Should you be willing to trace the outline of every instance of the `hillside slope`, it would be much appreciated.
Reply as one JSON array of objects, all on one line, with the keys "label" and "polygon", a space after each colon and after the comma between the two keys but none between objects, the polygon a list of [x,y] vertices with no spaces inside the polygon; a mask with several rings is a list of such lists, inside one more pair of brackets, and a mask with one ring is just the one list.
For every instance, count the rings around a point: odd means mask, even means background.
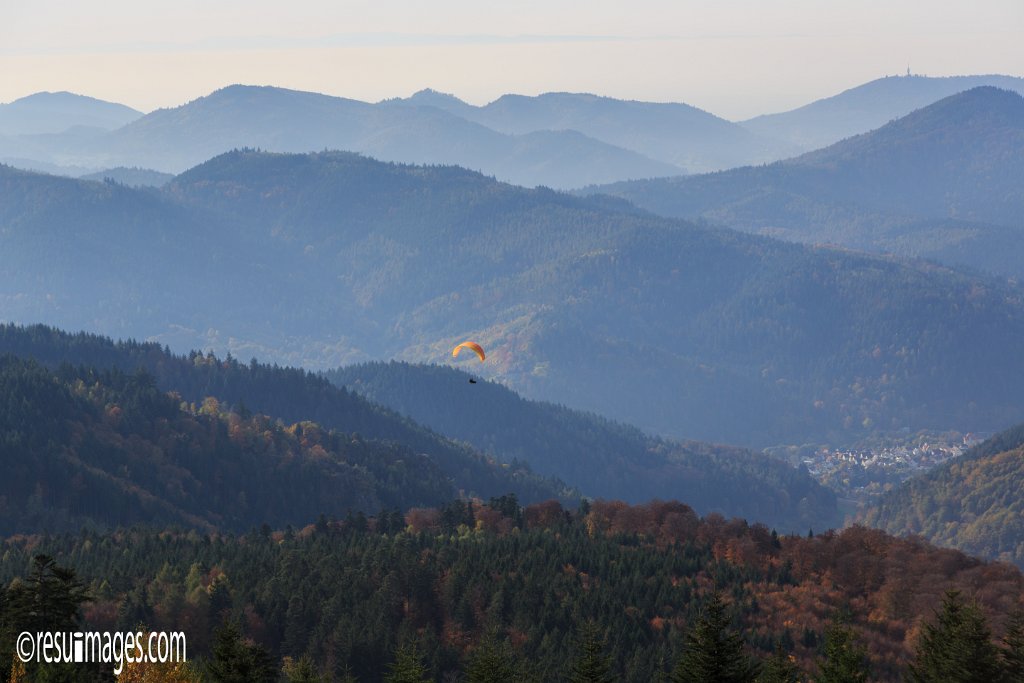
[{"label": "hillside slope", "polygon": [[[732,447],[695,442],[678,443],[654,438],[632,427],[553,404],[526,400],[499,384],[483,381],[471,386],[468,375],[452,368],[391,362],[350,366],[324,373],[332,382],[405,414],[447,436],[470,445],[505,462],[524,461],[538,473],[573,483],[588,496],[642,502],[657,498],[684,501],[700,513],[716,512],[766,521],[783,530],[802,531],[804,526],[838,526],[842,521],[836,510],[835,496],[804,472],[764,455]],[[737,500],[734,492],[746,492]]]},{"label": "hillside slope", "polygon": [[901,487],[885,495],[863,515],[864,523],[897,534],[918,534],[939,545],[956,548],[978,556],[1012,562],[1024,568],[1024,500],[1020,495],[1024,482],[1024,424],[995,436],[952,461],[908,481]]},{"label": "hillside slope", "polygon": [[338,518],[353,510],[371,511],[444,501],[454,493],[448,477],[435,463],[405,447],[330,433],[309,422],[286,428],[263,416],[222,412],[214,399],[198,407],[180,406],[178,400],[157,390],[150,375],[83,371],[64,366],[55,373],[30,362],[3,355],[0,359],[0,454],[4,471],[0,528],[2,534],[74,531],[83,527],[106,528],[143,524],[153,526],[175,525],[206,530],[242,531],[265,522],[276,525],[304,523],[322,513]]},{"label": "hillside slope", "polygon": [[253,412],[292,424],[313,423],[321,427],[316,431],[332,430],[351,435],[356,442],[365,439],[386,443],[425,459],[439,469],[447,487],[443,495],[462,493],[487,497],[515,493],[523,500],[568,499],[575,495],[559,482],[543,479],[523,465],[506,466],[463,445],[452,442],[391,411],[302,370],[256,363],[242,364],[233,359],[220,360],[210,355],[175,356],[155,343],[114,342],[109,339],[83,333],[71,334],[43,326],[21,327],[3,324],[0,328],[0,354],[9,354],[57,369],[68,363],[84,372],[107,372],[134,373],[142,368],[160,390],[173,393],[200,407],[212,396],[228,410],[244,414]]}]

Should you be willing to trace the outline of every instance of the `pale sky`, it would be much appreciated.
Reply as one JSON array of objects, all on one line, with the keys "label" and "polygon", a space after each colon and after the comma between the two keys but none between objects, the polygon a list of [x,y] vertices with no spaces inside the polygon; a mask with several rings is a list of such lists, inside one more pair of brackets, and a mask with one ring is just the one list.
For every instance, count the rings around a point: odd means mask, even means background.
[{"label": "pale sky", "polygon": [[519,0],[513,3],[475,0],[0,0],[0,103],[42,90],[66,90],[126,104],[145,111],[180,104],[232,83],[274,85],[372,101],[405,95],[428,86],[480,105],[510,91],[529,95],[552,91],[588,92],[629,99],[685,102],[733,120],[795,107],[881,76],[911,71],[932,76],[998,73],[1024,77],[1024,0],[627,0]]}]

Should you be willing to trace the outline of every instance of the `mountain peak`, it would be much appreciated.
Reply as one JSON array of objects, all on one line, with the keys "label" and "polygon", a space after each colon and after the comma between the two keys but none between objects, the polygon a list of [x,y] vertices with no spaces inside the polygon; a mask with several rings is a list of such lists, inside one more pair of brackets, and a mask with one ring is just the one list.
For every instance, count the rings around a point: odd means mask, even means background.
[{"label": "mountain peak", "polygon": [[466,105],[467,103],[453,94],[443,92],[429,88],[425,88],[416,92],[408,98],[408,101],[415,104],[423,104],[435,106],[442,103],[450,105]]}]

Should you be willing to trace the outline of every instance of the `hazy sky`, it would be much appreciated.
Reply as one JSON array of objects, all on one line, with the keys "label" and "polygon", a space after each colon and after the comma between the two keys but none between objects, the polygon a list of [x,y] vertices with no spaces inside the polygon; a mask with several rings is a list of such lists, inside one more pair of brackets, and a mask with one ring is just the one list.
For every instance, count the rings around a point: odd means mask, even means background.
[{"label": "hazy sky", "polygon": [[125,103],[143,110],[177,105],[231,83],[276,85],[374,101],[432,87],[480,104],[507,92],[583,91],[625,98],[686,102],[733,120],[790,108],[884,75],[911,71],[929,75],[996,73],[1024,76],[1024,0],[628,0],[519,0],[511,3],[476,0],[145,0],[0,0],[0,103],[42,90],[67,90]]}]

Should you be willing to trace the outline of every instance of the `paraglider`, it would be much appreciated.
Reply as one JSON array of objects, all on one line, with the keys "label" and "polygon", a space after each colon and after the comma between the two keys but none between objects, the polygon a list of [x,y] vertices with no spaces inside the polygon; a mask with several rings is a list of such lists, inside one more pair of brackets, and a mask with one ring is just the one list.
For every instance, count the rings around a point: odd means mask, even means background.
[{"label": "paraglider", "polygon": [[467,341],[456,346],[452,351],[452,357],[455,358],[459,355],[460,351],[464,348],[472,350],[479,358],[482,363],[485,359],[485,353],[483,348],[475,342]]}]

